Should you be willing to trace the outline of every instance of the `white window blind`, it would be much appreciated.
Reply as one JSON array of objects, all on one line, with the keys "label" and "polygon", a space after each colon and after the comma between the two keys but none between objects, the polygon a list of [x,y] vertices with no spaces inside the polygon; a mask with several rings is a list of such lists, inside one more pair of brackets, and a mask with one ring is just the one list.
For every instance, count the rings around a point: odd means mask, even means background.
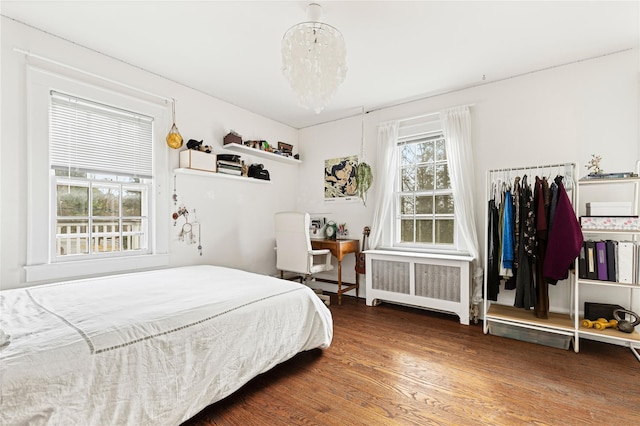
[{"label": "white window blind", "polygon": [[86,100],[51,90],[50,129],[50,163],[52,168],[70,170],[77,170],[96,173],[103,172],[152,178],[153,153],[152,117]]}]

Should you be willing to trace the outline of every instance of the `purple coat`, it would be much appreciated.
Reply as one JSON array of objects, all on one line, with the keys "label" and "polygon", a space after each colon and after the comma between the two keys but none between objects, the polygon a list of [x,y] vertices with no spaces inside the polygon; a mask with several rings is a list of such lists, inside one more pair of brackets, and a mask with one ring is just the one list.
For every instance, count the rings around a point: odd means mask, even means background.
[{"label": "purple coat", "polygon": [[579,254],[581,248],[583,243],[583,236],[580,225],[577,219],[570,201],[564,186],[561,182],[558,189],[558,200],[553,222],[553,226],[549,234],[546,255],[544,260],[543,271],[544,277],[557,280],[566,279],[568,276],[568,271]]}]

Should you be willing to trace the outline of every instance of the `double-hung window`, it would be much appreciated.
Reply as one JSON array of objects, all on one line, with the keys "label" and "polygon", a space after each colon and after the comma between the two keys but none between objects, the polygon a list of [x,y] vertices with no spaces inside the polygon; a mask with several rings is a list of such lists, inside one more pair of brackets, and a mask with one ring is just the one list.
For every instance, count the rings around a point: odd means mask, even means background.
[{"label": "double-hung window", "polygon": [[398,247],[451,250],[456,249],[456,227],[454,213],[454,202],[449,175],[445,141],[439,120],[432,119],[423,124],[400,126],[397,146],[398,154],[395,205],[394,246]]},{"label": "double-hung window", "polygon": [[149,231],[150,191],[152,180],[153,117],[129,111],[62,93],[51,91],[50,138],[50,163],[54,180],[51,211],[55,217],[55,245],[53,257],[58,261],[138,254],[147,254],[149,250]]},{"label": "double-hung window", "polygon": [[164,140],[169,116],[167,105],[161,102],[138,98],[135,93],[125,92],[84,82],[34,67],[28,67],[28,123],[29,159],[27,264],[25,268],[27,281],[45,281],[168,265],[168,235],[167,192],[168,158]]}]

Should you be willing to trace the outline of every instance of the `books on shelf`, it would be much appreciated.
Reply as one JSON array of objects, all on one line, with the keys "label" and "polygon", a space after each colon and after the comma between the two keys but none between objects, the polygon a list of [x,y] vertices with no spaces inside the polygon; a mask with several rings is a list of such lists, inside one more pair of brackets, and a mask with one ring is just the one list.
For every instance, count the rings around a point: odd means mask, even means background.
[{"label": "books on shelf", "polygon": [[218,160],[216,163],[216,169],[218,173],[228,174],[238,176],[242,176],[242,165],[240,162],[225,160]]},{"label": "books on shelf", "polygon": [[578,274],[579,278],[584,279],[616,282],[620,283],[640,285],[640,272],[636,272],[638,268],[635,266],[640,264],[640,243],[631,241],[616,241],[612,240],[600,241],[588,240],[584,242],[578,258]]},{"label": "books on shelf", "polygon": [[630,241],[620,241],[618,245],[618,281],[625,283],[638,283],[637,277],[634,277],[635,263],[638,261],[636,252],[638,251],[638,245]]},{"label": "books on shelf", "polygon": [[227,174],[237,176],[242,176],[241,170],[240,172],[232,170],[219,169],[218,172],[218,173],[223,174]]},{"label": "books on shelf", "polygon": [[597,269],[596,250],[594,241],[585,241],[583,244],[585,250],[586,256],[586,265],[585,271],[582,272],[581,277],[594,280],[598,279]]},{"label": "books on shelf", "polygon": [[242,174],[242,170],[240,169],[236,169],[224,167],[218,167],[217,171],[218,173],[229,174],[239,176],[243,175]]},{"label": "books on shelf", "polygon": [[241,168],[242,165],[241,162],[232,161],[224,160],[217,160],[216,164],[219,166],[226,166],[234,168]]},{"label": "books on shelf", "polygon": [[[608,281],[609,279],[607,267],[606,242],[604,241],[599,241],[595,243],[596,248],[597,268],[597,280]],[[615,279],[615,275],[611,278]]]}]

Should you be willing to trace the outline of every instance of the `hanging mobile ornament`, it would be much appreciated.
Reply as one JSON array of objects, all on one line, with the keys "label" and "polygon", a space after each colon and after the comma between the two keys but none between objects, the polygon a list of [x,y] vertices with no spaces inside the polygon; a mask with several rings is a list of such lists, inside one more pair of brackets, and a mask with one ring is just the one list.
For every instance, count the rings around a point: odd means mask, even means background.
[{"label": "hanging mobile ornament", "polygon": [[[197,219],[196,209],[194,207],[193,212],[194,216],[194,220],[193,224],[198,226],[197,227],[197,234],[198,244],[197,248],[199,252],[200,256],[202,256],[201,234],[201,226]],[[195,239],[195,235],[193,238]]]},{"label": "hanging mobile ornament", "polygon": [[167,143],[170,148],[177,149],[183,146],[183,139],[175,123],[175,99],[172,99],[172,117],[173,123],[171,128],[166,138]]},{"label": "hanging mobile ornament", "polygon": [[176,181],[176,176],[174,173],[174,186],[172,198],[175,206],[177,205],[177,198]]},{"label": "hanging mobile ornament", "polygon": [[[174,186],[172,198],[174,203],[174,206],[177,206],[177,199],[178,199],[176,187],[176,176],[174,173]],[[177,220],[180,216],[178,212],[173,212],[172,217],[174,221],[173,226],[175,227],[177,223]]]}]

